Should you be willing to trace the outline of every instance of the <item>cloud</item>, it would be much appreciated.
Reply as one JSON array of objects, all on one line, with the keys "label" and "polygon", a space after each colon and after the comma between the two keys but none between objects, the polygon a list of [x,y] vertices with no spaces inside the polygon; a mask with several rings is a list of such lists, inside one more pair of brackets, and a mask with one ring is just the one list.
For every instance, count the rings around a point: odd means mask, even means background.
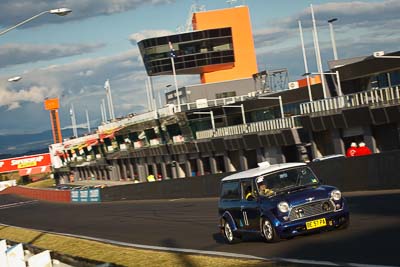
[{"label": "cloud", "polygon": [[139,31],[141,32],[131,34],[129,37],[130,42],[135,45],[140,41],[144,39],[157,37],[170,35],[174,34],[174,32],[167,30],[142,30],[144,31]]},{"label": "cloud", "polygon": [[[379,50],[394,51],[398,50],[398,43],[400,39],[400,35],[397,29],[400,22],[400,1],[390,0],[379,2],[363,2],[359,1],[345,2],[335,2],[317,5],[313,6],[318,29],[319,41],[322,52],[322,58],[324,63],[328,60],[332,60],[332,48],[327,20],[333,17],[339,18],[334,25],[339,56],[340,58],[368,55],[375,51]],[[268,70],[272,66],[288,67],[291,73],[299,74],[304,72],[298,25],[298,20],[301,20],[304,34],[305,45],[309,52],[307,53],[310,62],[315,59],[311,30],[312,23],[311,20],[310,8],[308,7],[297,13],[284,18],[278,19],[266,26],[266,29],[255,30],[254,35],[255,45],[257,53],[257,58],[259,65],[266,65]]]},{"label": "cloud", "polygon": [[62,18],[52,15],[46,15],[27,24],[23,27],[31,27],[37,25],[49,23],[62,23],[73,20],[80,20],[98,16],[120,13],[139,8],[140,6],[147,5],[152,5],[169,4],[176,1],[170,0],[149,0],[145,1],[141,0],[78,0],[34,0],[2,0],[0,3],[0,9],[2,12],[2,18],[0,22],[1,26],[5,27],[14,25],[41,12],[60,7],[66,7],[72,9],[72,13],[67,16]]},{"label": "cloud", "polygon": [[282,42],[287,39],[289,35],[291,35],[290,31],[288,30],[283,29],[279,28],[268,28],[264,29],[261,29],[253,31],[255,47],[265,46],[278,44]]},{"label": "cloud", "polygon": [[37,62],[43,60],[51,60],[53,59],[83,54],[92,52],[104,46],[104,44],[83,44],[43,45],[21,44],[7,44],[0,46],[0,69],[8,66],[20,64]]},{"label": "cloud", "polygon": [[[335,2],[317,5],[313,6],[315,17],[317,24],[324,25],[328,25],[327,20],[335,17],[339,19],[335,24],[339,26],[351,25],[359,27],[367,27],[391,20],[398,20],[400,19],[398,15],[400,11],[400,1],[394,0],[388,0],[380,2],[364,2],[360,1],[342,2]],[[297,22],[300,18],[304,27],[312,27],[310,8],[308,7],[296,15],[291,16],[278,21],[276,23],[284,28],[297,28]]]},{"label": "cloud", "polygon": [[0,106],[8,106],[7,110],[13,110],[21,107],[20,102],[26,102],[41,103],[47,95],[53,95],[57,93],[57,89],[47,88],[49,87],[35,86],[37,85],[32,86],[28,89],[12,90],[8,88],[3,85],[0,85]]},{"label": "cloud", "polygon": [[[60,108],[59,112],[62,125],[70,124],[69,112],[70,104],[74,104],[78,122],[86,121],[85,114],[85,109],[89,110],[91,119],[97,119],[101,117],[100,108],[101,99],[105,99],[104,83],[106,79],[110,79],[116,116],[121,116],[131,112],[141,112],[145,110],[146,96],[144,86],[147,77],[143,65],[137,60],[139,53],[137,47],[125,52],[112,56],[82,59],[68,64],[54,65],[29,71],[23,74],[23,79],[17,83],[6,83],[6,77],[0,78],[0,108],[4,125],[8,125],[9,131],[17,131],[17,129],[46,129],[50,128],[47,112],[43,109],[43,100],[47,97],[60,97]],[[16,119],[21,123],[13,123]]]}]

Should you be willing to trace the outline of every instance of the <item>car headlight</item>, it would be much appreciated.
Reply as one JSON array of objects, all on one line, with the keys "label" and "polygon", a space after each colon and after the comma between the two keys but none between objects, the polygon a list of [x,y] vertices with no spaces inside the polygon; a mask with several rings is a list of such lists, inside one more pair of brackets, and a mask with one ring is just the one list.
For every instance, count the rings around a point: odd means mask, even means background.
[{"label": "car headlight", "polygon": [[331,192],[331,196],[333,200],[337,201],[341,199],[341,192],[338,190],[334,190]]},{"label": "car headlight", "polygon": [[279,203],[278,204],[277,206],[279,211],[283,213],[287,213],[289,210],[289,204],[286,202],[283,201]]}]

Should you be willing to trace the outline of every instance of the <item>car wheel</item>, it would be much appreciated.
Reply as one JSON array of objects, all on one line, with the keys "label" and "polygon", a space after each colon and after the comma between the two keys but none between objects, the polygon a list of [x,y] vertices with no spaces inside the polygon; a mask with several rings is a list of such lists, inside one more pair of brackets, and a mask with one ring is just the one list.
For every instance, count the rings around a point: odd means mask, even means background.
[{"label": "car wheel", "polygon": [[264,240],[269,243],[278,242],[280,239],[276,231],[271,222],[267,219],[263,219],[262,222],[261,228],[263,237],[264,237]]},{"label": "car wheel", "polygon": [[239,240],[239,238],[235,237],[233,233],[232,229],[229,223],[227,223],[229,222],[224,220],[223,227],[223,232],[224,238],[227,243],[232,244],[237,243]]}]

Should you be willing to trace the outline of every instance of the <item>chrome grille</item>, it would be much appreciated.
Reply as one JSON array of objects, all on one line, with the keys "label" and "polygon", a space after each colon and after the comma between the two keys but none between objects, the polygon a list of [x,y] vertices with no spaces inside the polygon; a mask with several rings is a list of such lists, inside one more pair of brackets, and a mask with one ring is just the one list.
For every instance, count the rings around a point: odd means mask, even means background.
[{"label": "chrome grille", "polygon": [[326,200],[321,200],[313,202],[307,203],[297,206],[292,207],[289,216],[290,221],[301,219],[318,215],[334,211],[335,209],[334,205],[333,204],[329,199],[324,199]]}]

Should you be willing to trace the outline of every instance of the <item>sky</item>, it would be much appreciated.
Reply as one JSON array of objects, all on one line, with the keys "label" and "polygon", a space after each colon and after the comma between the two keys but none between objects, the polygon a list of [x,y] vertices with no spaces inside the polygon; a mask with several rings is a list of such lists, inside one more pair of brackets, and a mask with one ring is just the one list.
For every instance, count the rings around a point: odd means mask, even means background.
[{"label": "sky", "polygon": [[[77,123],[86,124],[85,110],[88,110],[92,128],[97,126],[101,119],[100,103],[105,97],[104,82],[110,80],[116,117],[148,111],[145,86],[146,75],[137,45],[138,41],[147,38],[177,33],[177,29],[185,29],[190,13],[191,6],[196,3],[208,10],[228,8],[244,4],[249,6],[259,71],[287,68],[291,82],[299,79],[305,71],[298,27],[298,20],[302,21],[308,64],[311,72],[317,71],[311,31],[310,3],[313,7],[317,23],[319,40],[324,68],[327,69],[327,61],[334,59],[327,20],[335,17],[334,27],[339,58],[345,58],[370,55],[375,51],[393,52],[399,50],[400,0],[353,1],[301,0],[251,0],[231,2],[224,0],[112,0],[1,0],[0,32],[43,11],[61,7],[71,8],[73,12],[66,16],[45,14],[18,28],[0,36],[0,134],[25,134],[41,132],[51,128],[48,112],[44,110],[43,103],[45,98],[59,97],[61,106],[59,112],[62,129],[71,126],[69,110],[74,105]],[[156,95],[174,82],[172,76],[153,77]],[[198,76],[178,76],[178,86],[200,83]],[[6,80],[15,76],[22,76],[20,81],[11,83]]]}]

